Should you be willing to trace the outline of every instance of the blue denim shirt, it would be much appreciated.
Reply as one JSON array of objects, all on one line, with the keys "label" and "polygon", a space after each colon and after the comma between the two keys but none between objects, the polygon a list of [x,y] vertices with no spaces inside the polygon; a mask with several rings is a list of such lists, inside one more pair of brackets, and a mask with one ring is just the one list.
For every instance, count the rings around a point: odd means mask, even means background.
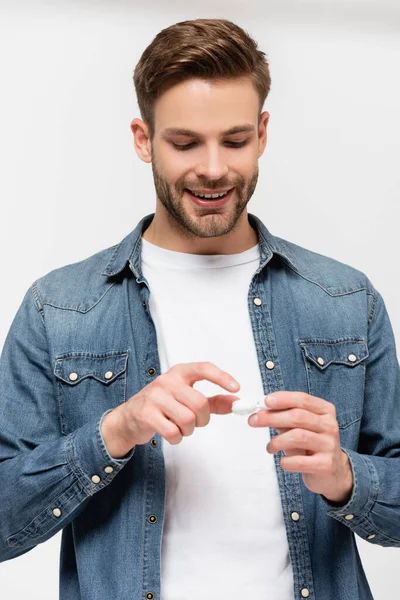
[{"label": "blue denim shirt", "polygon": [[[100,427],[105,414],[135,394],[160,374],[156,332],[149,310],[149,286],[141,271],[141,235],[155,214],[149,214],[119,244],[78,263],[58,268],[31,284],[14,319],[4,345],[0,363],[0,561],[6,561],[25,553],[62,530],[60,566],[60,600],[160,600],[160,555],[165,493],[165,468],[159,435],[132,450],[124,459],[114,460],[106,450]],[[258,233],[261,259],[248,290],[250,320],[265,394],[275,390],[305,391],[335,404],[342,448],[349,456],[354,478],[353,494],[346,506],[334,506],[305,487],[300,473],[289,473],[280,468],[281,451],[274,456],[294,578],[294,598],[368,600],[372,597],[358,554],[354,534],[380,546],[400,547],[400,373],[393,331],[383,299],[363,272],[272,235],[257,216],[248,214],[249,222]],[[274,369],[265,368],[267,361],[273,361]],[[270,428],[271,439],[278,432]]]}]

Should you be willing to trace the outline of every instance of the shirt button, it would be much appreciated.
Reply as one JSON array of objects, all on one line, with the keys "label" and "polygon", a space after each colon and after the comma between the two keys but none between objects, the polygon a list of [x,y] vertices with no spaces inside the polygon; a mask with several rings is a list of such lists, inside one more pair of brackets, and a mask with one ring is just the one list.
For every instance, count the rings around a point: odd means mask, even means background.
[{"label": "shirt button", "polygon": [[367,538],[368,539],[372,539],[377,535],[375,534],[370,534],[372,535],[368,535]]},{"label": "shirt button", "polygon": [[322,367],[325,363],[325,362],[322,357],[318,357],[317,361]]},{"label": "shirt button", "polygon": [[158,519],[157,518],[155,515],[151,515],[148,520],[150,521],[148,522],[155,523],[156,523]]},{"label": "shirt button", "polygon": [[100,482],[101,480],[99,476],[97,475],[93,475],[91,478],[92,482],[96,484]]},{"label": "shirt button", "polygon": [[253,301],[255,305],[260,306],[262,304],[262,300],[259,298],[254,298],[254,300]]},{"label": "shirt button", "polygon": [[295,512],[292,512],[291,515],[292,520],[297,521],[301,518],[300,517],[299,513]]},{"label": "shirt button", "polygon": [[348,357],[348,359],[350,362],[354,362],[358,359],[357,358],[354,354],[350,354]]},{"label": "shirt button", "polygon": [[113,372],[111,371],[107,371],[104,376],[107,380],[112,378],[113,374]]},{"label": "shirt button", "polygon": [[58,508],[54,508],[52,512],[53,512],[54,516],[58,517],[62,516],[60,515],[62,514],[60,509]]},{"label": "shirt button", "polygon": [[351,520],[355,517],[354,516],[353,514],[348,514],[347,516],[346,514],[344,518],[347,520]]},{"label": "shirt button", "polygon": [[69,374],[69,379],[72,381],[76,381],[78,378],[78,374],[75,372],[73,372]]},{"label": "shirt button", "polygon": [[104,469],[105,472],[108,473],[112,473],[114,469],[113,468],[112,466],[106,466]]},{"label": "shirt button", "polygon": [[303,597],[305,598],[309,597],[310,592],[309,591],[307,588],[303,588],[301,591],[302,598]]},{"label": "shirt button", "polygon": [[275,368],[273,367],[275,366],[273,361],[267,361],[266,363],[266,367],[271,370],[271,369]]}]

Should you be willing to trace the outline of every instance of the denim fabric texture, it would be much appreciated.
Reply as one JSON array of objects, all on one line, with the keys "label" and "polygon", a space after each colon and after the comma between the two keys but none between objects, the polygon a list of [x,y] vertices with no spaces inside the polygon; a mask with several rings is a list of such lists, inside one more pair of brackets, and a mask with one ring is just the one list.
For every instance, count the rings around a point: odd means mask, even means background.
[{"label": "denim fabric texture", "polygon": [[[149,286],[141,271],[141,237],[155,213],[143,217],[134,230],[115,246],[82,261],[56,269],[34,282],[28,289],[12,323],[2,351],[0,366],[0,561],[6,561],[22,555],[62,531],[60,566],[60,600],[160,600],[160,554],[164,513],[165,471],[160,435],[133,449],[124,459],[115,460],[108,453],[99,427],[105,414],[134,395],[160,374],[156,332],[149,310]],[[265,395],[275,390],[304,391],[335,404],[342,449],[348,454],[354,477],[353,495],[345,506],[334,506],[304,486],[301,474],[285,472],[280,466],[281,451],[274,456],[294,578],[294,599],[327,600],[370,600],[372,596],[357,550],[355,534],[374,545],[400,547],[400,372],[393,331],[383,298],[364,273],[352,267],[272,235],[258,217],[248,213],[249,222],[258,233],[261,258],[248,290],[248,308]],[[274,362],[274,369],[265,368],[268,360]],[[279,432],[270,428],[271,439]]]}]

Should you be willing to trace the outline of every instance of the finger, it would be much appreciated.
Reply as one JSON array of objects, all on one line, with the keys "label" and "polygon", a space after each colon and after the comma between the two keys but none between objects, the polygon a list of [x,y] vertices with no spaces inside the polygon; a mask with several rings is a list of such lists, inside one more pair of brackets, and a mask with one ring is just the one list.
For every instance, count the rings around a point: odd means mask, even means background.
[{"label": "finger", "polygon": [[318,453],[311,456],[293,456],[289,457],[285,456],[281,458],[280,463],[282,469],[289,472],[294,472],[316,474],[321,474],[326,472],[328,462],[325,456],[321,453]]},{"label": "finger", "polygon": [[170,421],[162,412],[156,411],[152,418],[152,426],[153,430],[166,440],[172,445],[175,445],[181,442],[184,436],[178,426],[174,423],[172,419]]},{"label": "finger", "polygon": [[[171,394],[175,400],[175,404],[183,406],[194,415],[194,427],[202,427],[208,424],[210,420],[210,409],[207,397],[203,394],[188,385],[183,385],[181,384],[169,389],[171,390]],[[185,419],[185,414],[177,410],[177,420],[181,418]]]},{"label": "finger", "polygon": [[314,413],[320,415],[335,413],[335,408],[333,404],[321,398],[302,392],[278,391],[271,394],[275,399],[273,403],[268,401],[268,396],[265,397],[265,405],[276,410],[295,408],[300,408]]},{"label": "finger", "polygon": [[206,380],[221,386],[223,388],[232,392],[236,392],[240,390],[240,385],[231,375],[217,367],[214,363],[208,362],[194,362],[192,363],[182,363],[172,366],[169,372],[177,373],[179,377],[183,379],[185,383],[191,386],[197,381]]},{"label": "finger", "polygon": [[[307,410],[300,408],[291,408],[293,409],[277,410],[263,410],[258,412],[258,421],[254,426],[257,427],[264,427],[268,426],[276,429],[281,428],[300,428],[321,433],[325,431],[325,423],[321,416]],[[251,425],[249,416],[249,424]]]},{"label": "finger", "polygon": [[267,445],[267,451],[271,453],[275,453],[279,451],[289,451],[296,448],[313,452],[332,452],[335,448],[335,441],[330,437],[326,435],[316,433],[311,431],[299,429],[291,429],[291,430],[274,437]]},{"label": "finger", "polygon": [[219,394],[214,396],[208,397],[209,406],[210,408],[210,412],[215,414],[219,414],[219,415],[232,413],[232,406],[233,402],[240,399],[238,396],[228,395]]}]

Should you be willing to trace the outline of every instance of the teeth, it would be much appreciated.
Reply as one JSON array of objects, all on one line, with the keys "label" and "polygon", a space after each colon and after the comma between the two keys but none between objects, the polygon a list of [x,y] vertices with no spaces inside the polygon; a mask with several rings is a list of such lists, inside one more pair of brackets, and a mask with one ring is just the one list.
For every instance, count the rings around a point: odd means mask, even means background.
[{"label": "teeth", "polygon": [[203,195],[192,192],[191,193],[197,197],[201,198],[210,199],[215,199],[224,197],[227,193],[227,191],[220,194],[207,194]]}]

